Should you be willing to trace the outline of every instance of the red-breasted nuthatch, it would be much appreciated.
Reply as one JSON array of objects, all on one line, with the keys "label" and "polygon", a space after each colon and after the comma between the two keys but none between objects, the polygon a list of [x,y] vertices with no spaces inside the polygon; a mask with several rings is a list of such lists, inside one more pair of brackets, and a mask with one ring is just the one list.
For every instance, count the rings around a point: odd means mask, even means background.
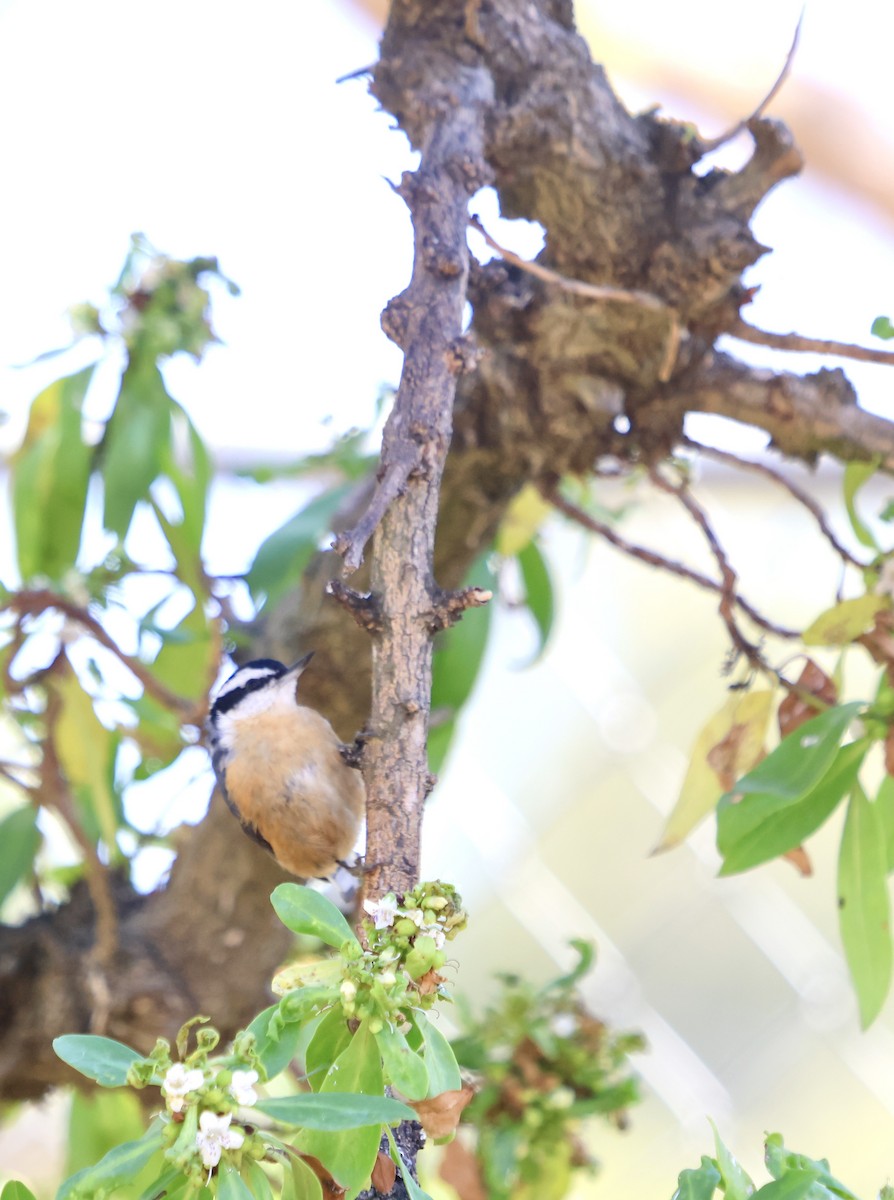
[{"label": "red-breasted nuthatch", "polygon": [[273,854],[282,867],[302,878],[324,878],[332,875],[354,847],[365,808],[365,787],[360,773],[346,764],[341,753],[342,745],[329,722],[316,711],[297,702],[297,682],[312,656],[312,652],[289,668],[272,659],[255,660],[239,668],[219,689],[210,711],[208,728],[213,767],[225,800],[247,833]]}]

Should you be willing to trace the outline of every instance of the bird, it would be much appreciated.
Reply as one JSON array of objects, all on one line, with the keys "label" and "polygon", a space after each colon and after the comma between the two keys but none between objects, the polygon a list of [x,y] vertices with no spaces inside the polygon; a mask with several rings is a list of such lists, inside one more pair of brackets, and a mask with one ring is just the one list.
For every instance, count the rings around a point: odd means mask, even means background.
[{"label": "bird", "polygon": [[289,668],[274,659],[255,659],[238,668],[220,687],[210,708],[207,730],[213,768],[224,799],[248,835],[269,851],[283,868],[302,879],[330,878],[350,855],[356,844],[365,809],[366,793],[361,773],[346,763],[341,753],[343,746],[328,720],[315,710],[298,702],[298,682],[313,656],[313,650]]}]

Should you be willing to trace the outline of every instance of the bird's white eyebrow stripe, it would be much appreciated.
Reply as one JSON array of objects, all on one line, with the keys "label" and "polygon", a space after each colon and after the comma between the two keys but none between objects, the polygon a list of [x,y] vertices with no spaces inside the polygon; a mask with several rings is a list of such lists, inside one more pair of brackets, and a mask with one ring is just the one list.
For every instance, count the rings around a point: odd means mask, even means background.
[{"label": "bird's white eyebrow stripe", "polygon": [[262,668],[242,668],[223,684],[216,695],[216,702],[236,690],[240,690],[253,680],[271,678],[275,677],[276,673],[272,669],[266,667]]}]

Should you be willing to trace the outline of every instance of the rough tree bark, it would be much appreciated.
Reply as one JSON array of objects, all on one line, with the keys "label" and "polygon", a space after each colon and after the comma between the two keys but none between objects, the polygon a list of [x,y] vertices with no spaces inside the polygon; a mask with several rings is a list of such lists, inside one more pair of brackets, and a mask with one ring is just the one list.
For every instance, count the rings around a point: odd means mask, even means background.
[{"label": "rough tree bark", "polygon": [[[693,173],[700,145],[672,121],[626,113],[575,31],[570,0],[394,0],[374,79],[375,93],[423,155],[421,175],[405,187],[417,230],[417,273],[405,298],[389,310],[388,325],[409,352],[403,386],[421,402],[422,430],[391,425],[382,481],[401,454],[398,444],[418,437],[418,465],[404,485],[402,465],[386,486],[398,499],[377,536],[375,577],[361,569],[349,582],[361,594],[372,587],[394,605],[394,578],[406,561],[417,565],[400,583],[410,604],[375,636],[377,680],[368,766],[373,791],[391,796],[373,820],[374,837],[414,813],[394,874],[382,868],[377,888],[412,878],[422,775],[428,661],[422,613],[437,610],[438,588],[458,588],[471,562],[489,543],[509,500],[527,481],[547,486],[568,472],[587,473],[604,454],[629,462],[657,462],[678,444],[687,412],[715,412],[763,429],[784,454],[812,463],[822,453],[894,464],[894,425],[859,409],[847,378],[838,369],[801,377],[751,368],[713,349],[717,336],[734,328],[747,295],[741,273],[765,252],[748,229],[753,209],[774,185],[799,171],[800,159],[785,129],[771,120],[753,122],[754,155],[740,172]],[[52,1055],[49,1041],[59,1033],[93,1028],[146,1050],[197,1010],[210,1014],[227,1037],[267,1001],[265,984],[289,939],[272,916],[267,896],[282,875],[215,798],[204,822],[183,832],[168,886],[143,899],[119,885],[120,950],[101,981],[85,965],[93,934],[89,901],[78,889],[69,903],[16,929],[0,930],[0,1095],[32,1098],[71,1075]],[[254,648],[289,662],[310,647],[318,651],[304,692],[348,741],[368,722],[371,692],[370,637],[326,591],[341,575],[341,559],[329,552],[310,564],[299,595],[289,597],[269,619]],[[461,230],[465,198],[490,173],[505,215],[539,220],[548,234],[541,262],[564,277],[649,296],[596,300],[498,261],[468,268],[474,339],[483,355],[475,370],[459,379],[449,454],[443,476],[433,577],[428,569],[432,494],[450,432],[447,405],[457,368],[470,361],[468,345],[456,343],[466,259]],[[413,782],[391,791],[392,753],[411,747]],[[351,529],[368,509],[375,486],[368,482],[336,526]],[[386,666],[409,644],[404,665],[418,685],[405,693]],[[472,170],[447,168],[465,138]],[[442,221],[440,246],[424,239],[432,220]],[[430,346],[410,375],[410,345]],[[420,525],[408,546],[405,522],[412,512]]]}]

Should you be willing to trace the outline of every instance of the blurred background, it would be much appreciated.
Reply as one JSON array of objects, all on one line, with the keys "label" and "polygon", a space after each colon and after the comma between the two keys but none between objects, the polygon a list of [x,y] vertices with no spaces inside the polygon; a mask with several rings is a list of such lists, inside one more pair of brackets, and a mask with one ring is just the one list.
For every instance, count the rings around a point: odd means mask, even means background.
[{"label": "blurred background", "polygon": [[[680,1170],[711,1150],[710,1115],[748,1170],[759,1177],[763,1131],[778,1129],[797,1150],[830,1157],[835,1172],[868,1197],[894,1173],[894,1008],[862,1035],[837,936],[834,883],[837,830],[825,830],[810,847],[816,875],[802,880],[786,863],[720,882],[710,825],[678,851],[650,858],[685,772],[690,744],[723,699],[726,641],[714,600],[555,523],[545,537],[559,589],[556,631],[544,657],[528,667],[536,635],[522,612],[500,611],[483,678],[430,809],[423,873],[456,881],[474,918],[459,946],[458,988],[483,1004],[495,969],[544,979],[569,963],[565,937],[593,938],[600,958],[585,990],[595,1013],[647,1034],[651,1050],[638,1061],[646,1097],[624,1135],[596,1126],[592,1149],[604,1164],[594,1194],[667,1200]],[[6,177],[0,244],[0,406],[9,416],[0,434],[4,454],[19,442],[31,397],[56,374],[57,364],[20,365],[70,340],[66,309],[82,299],[100,303],[138,229],[171,256],[216,255],[243,296],[216,296],[215,326],[223,341],[201,365],[172,361],[165,378],[213,448],[221,471],[207,543],[210,568],[220,574],[243,571],[259,541],[297,507],[295,484],[262,489],[232,471],[327,446],[337,432],[370,422],[381,386],[397,382],[400,356],[379,331],[378,312],[409,278],[411,245],[408,213],[387,184],[413,163],[403,138],[367,97],[364,80],[334,81],[374,61],[384,4],[328,0],[302,6],[269,0],[246,6],[207,0],[0,0],[0,154]],[[756,237],[774,249],[748,275],[762,289],[746,316],[762,328],[868,343],[873,317],[894,314],[894,138],[889,60],[894,11],[867,0],[809,3],[791,76],[770,112],[789,121],[808,162],[803,175],[775,191],[756,216]],[[578,24],[629,109],[659,106],[712,137],[751,111],[769,89],[787,55],[800,5],[784,0],[729,3],[578,0]],[[776,621],[804,626],[832,600],[839,565],[803,512],[757,479],[711,467],[695,480],[751,601]],[[0,1177],[30,1159],[28,1182],[51,1190],[62,1154],[49,1117],[60,1105],[53,1100],[0,1136]],[[638,499],[622,533],[709,572],[712,564],[668,499]],[[536,227],[499,221],[493,198],[483,194],[475,207],[501,242],[529,256],[540,246]],[[894,379],[883,367],[847,364],[865,407],[889,412]],[[763,439],[718,421],[702,421],[691,432],[743,454],[760,454]],[[831,509],[833,526],[845,537],[838,475],[794,471]],[[736,343],[728,348],[748,360],[805,371],[830,362]],[[171,819],[198,819],[211,785],[201,774],[171,804]],[[747,138],[725,148],[721,164],[736,167],[749,153]],[[0,574],[10,562],[7,513],[0,528]],[[604,504],[617,507],[631,498],[606,484]],[[147,887],[166,863],[146,862]]]}]

